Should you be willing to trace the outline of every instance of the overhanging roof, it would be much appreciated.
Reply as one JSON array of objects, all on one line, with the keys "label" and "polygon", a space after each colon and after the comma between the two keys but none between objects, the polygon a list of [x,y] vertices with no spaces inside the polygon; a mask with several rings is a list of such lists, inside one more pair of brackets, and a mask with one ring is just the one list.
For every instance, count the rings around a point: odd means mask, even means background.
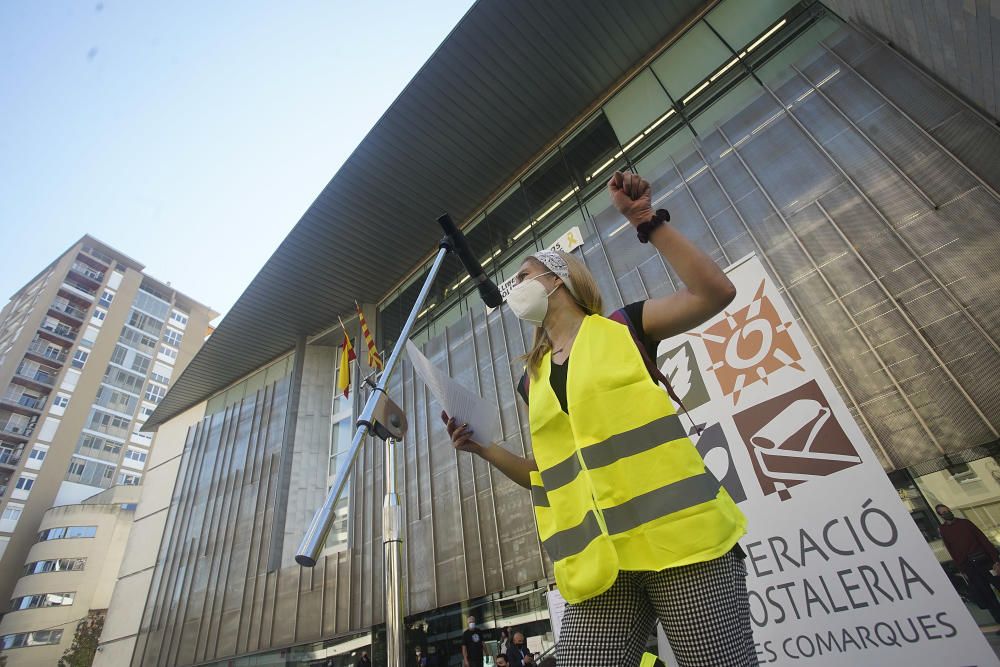
[{"label": "overhanging roof", "polygon": [[376,302],[435,248],[441,233],[434,220],[445,210],[457,221],[466,220],[551,142],[705,4],[704,0],[638,0],[622,5],[595,0],[540,2],[533,0],[479,0],[464,16],[350,156],[262,268],[147,421],[146,428],[154,428],[293,348],[297,336],[319,333],[358,302]]}]

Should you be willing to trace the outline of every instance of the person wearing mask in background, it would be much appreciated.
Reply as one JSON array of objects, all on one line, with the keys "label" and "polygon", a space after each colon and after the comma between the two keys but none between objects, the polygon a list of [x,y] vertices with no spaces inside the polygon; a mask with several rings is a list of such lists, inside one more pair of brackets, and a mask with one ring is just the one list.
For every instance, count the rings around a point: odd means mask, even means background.
[{"label": "person wearing mask in background", "polygon": [[496,667],[508,667],[507,657],[502,653],[501,653],[496,656],[495,663]]},{"label": "person wearing mask in background", "polygon": [[736,288],[713,260],[670,224],[667,210],[652,211],[651,185],[636,174],[616,172],[608,182],[612,203],[635,230],[638,242],[651,244],[684,284],[668,295],[629,304],[606,318],[597,281],[578,256],[557,251],[539,251],[523,260],[505,302],[517,318],[536,326],[517,391],[528,406],[532,456],[526,459],[495,443],[479,442],[459,415],[441,414],[455,448],[482,457],[531,494],[540,539],[552,561],[557,586],[567,603],[556,654],[557,664],[575,667],[638,667],[657,619],[663,626],[680,667],[751,667],[758,666],[751,623],[744,554],[737,541],[746,533],[746,518],[702,460],[667,393],[656,384],[666,382],[655,362],[658,342],[682,334],[718,315],[736,296]]},{"label": "person wearing mask in background", "polygon": [[934,509],[943,522],[939,528],[942,539],[956,567],[967,579],[970,596],[980,607],[989,610],[994,620],[1000,624],[1000,604],[991,586],[991,575],[995,576],[1000,566],[1000,554],[988,537],[973,523],[966,519],[956,517],[948,506],[939,503]]},{"label": "person wearing mask in background", "polygon": [[467,620],[468,627],[463,634],[462,643],[463,667],[482,667],[483,663],[484,645],[482,633],[476,626],[476,616],[470,615]]},{"label": "person wearing mask in background", "polygon": [[514,632],[511,645],[506,654],[507,661],[510,667],[524,667],[524,665],[534,665],[533,657],[530,651],[527,647],[524,635],[520,631]]}]

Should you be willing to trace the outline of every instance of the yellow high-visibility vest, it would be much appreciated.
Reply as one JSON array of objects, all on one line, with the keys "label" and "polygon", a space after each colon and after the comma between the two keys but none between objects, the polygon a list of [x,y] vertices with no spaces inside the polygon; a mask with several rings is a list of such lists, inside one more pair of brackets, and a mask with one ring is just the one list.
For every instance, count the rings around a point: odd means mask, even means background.
[{"label": "yellow high-visibility vest", "polygon": [[667,394],[653,382],[627,326],[598,315],[586,316],[572,346],[566,393],[568,415],[563,411],[549,381],[551,354],[545,355],[529,386],[529,414],[533,452],[539,471],[531,471],[532,499],[542,542],[553,563],[557,587],[569,604],[595,597],[612,586],[620,570],[655,571],[714,559],[727,553],[745,532],[746,518],[709,470],[686,433]]}]

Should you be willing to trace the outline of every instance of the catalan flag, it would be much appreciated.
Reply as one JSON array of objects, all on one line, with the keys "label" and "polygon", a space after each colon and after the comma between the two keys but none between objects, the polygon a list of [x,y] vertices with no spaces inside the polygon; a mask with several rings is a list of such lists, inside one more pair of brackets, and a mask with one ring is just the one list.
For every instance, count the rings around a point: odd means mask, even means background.
[{"label": "catalan flag", "polygon": [[344,333],[345,339],[342,348],[338,378],[338,389],[342,391],[345,398],[348,398],[350,386],[350,362],[357,358],[352,345],[345,328]]},{"label": "catalan flag", "polygon": [[383,362],[377,350],[373,336],[368,326],[365,318],[360,306],[356,303],[356,309],[359,316],[360,324],[365,343],[367,347],[368,355],[368,367],[383,370]]}]

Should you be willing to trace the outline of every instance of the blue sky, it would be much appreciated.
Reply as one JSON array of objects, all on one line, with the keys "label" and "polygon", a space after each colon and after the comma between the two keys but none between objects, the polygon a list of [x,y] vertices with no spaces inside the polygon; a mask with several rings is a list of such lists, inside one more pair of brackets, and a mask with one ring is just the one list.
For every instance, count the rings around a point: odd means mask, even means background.
[{"label": "blue sky", "polygon": [[5,266],[0,275],[1,303],[86,232],[146,264],[146,272],[224,313],[231,305],[357,144],[471,5],[473,0],[360,3],[339,1],[251,2],[51,1],[13,0],[0,4],[0,245]]}]

